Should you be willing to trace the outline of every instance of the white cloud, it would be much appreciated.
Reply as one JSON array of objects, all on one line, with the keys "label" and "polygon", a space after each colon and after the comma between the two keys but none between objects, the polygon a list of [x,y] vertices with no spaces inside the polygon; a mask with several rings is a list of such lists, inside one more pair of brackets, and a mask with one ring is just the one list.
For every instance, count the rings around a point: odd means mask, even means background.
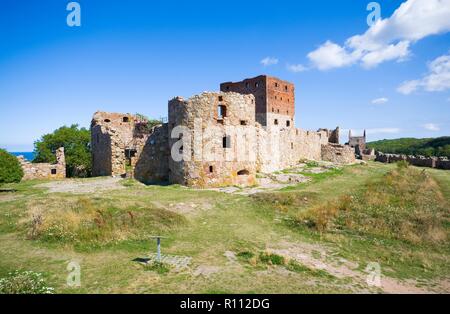
[{"label": "white cloud", "polygon": [[328,40],[327,42],[314,51],[309,53],[308,57],[316,67],[320,70],[327,70],[333,68],[346,66],[351,64],[355,61],[355,57],[354,57],[346,51],[346,49]]},{"label": "white cloud", "polygon": [[429,92],[440,91],[444,91],[450,88],[450,52],[448,55],[444,55],[437,58],[428,64],[428,73],[422,78],[418,80],[404,81],[396,90],[401,93],[406,95],[410,94],[420,88],[424,90]]},{"label": "white cloud", "polygon": [[343,46],[337,44],[330,41],[326,42],[314,51],[310,52],[307,56],[314,66],[320,70],[325,70],[347,66],[359,63],[366,68],[372,68],[383,62],[392,60],[403,61],[408,58],[410,51],[409,49],[412,44],[427,36],[450,32],[450,0],[408,0],[401,4],[399,8],[388,18],[379,20],[363,34],[349,37]]},{"label": "white cloud", "polygon": [[423,128],[429,131],[439,131],[440,129],[440,127],[436,124],[432,123],[428,123],[423,125]]},{"label": "white cloud", "polygon": [[379,98],[372,100],[372,104],[384,104],[388,102],[388,98],[382,97],[383,98]]},{"label": "white cloud", "polygon": [[306,67],[301,64],[296,64],[294,65],[288,64],[286,67],[288,71],[295,73],[303,72],[309,70]]},{"label": "white cloud", "polygon": [[265,66],[269,66],[278,64],[279,60],[276,58],[271,57],[267,57],[263,59],[260,62],[261,64]]},{"label": "white cloud", "polygon": [[398,92],[403,94],[407,95],[411,93],[416,90],[419,85],[420,85],[420,81],[416,80],[411,80],[413,81],[406,81],[401,84],[397,89]]}]

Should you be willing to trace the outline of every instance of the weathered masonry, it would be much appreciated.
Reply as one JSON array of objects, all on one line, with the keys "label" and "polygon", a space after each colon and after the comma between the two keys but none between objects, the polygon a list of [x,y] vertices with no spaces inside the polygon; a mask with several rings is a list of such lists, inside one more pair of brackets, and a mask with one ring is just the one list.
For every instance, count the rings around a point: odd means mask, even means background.
[{"label": "weathered masonry", "polygon": [[66,164],[65,159],[64,148],[62,147],[57,149],[55,153],[56,157],[56,164],[44,163],[33,163],[28,161],[22,156],[17,157],[21,165],[24,172],[23,180],[42,179],[61,179],[66,177]]},{"label": "weathered masonry", "polygon": [[435,157],[415,156],[411,155],[391,154],[386,154],[381,152],[377,152],[375,161],[386,163],[394,163],[400,161],[405,161],[412,165],[420,167],[427,167],[441,169],[450,170],[450,160],[446,157]]},{"label": "weathered masonry", "polygon": [[153,127],[149,127],[148,121],[135,115],[127,114],[100,112],[96,112],[93,117],[91,124],[92,172],[94,176],[133,176],[142,182],[149,183],[168,180],[168,164],[169,154],[167,124]]},{"label": "weathered masonry", "polygon": [[[165,181],[190,186],[204,187],[232,185],[252,185],[257,183],[257,172],[266,173],[293,167],[301,160],[325,160],[344,164],[355,162],[354,150],[349,145],[339,145],[339,128],[334,130],[322,129],[315,131],[307,131],[295,127],[294,119],[295,109],[295,89],[294,84],[264,75],[254,78],[235,83],[224,83],[220,85],[221,92],[207,92],[187,98],[176,97],[168,102],[168,122],[151,128],[146,127],[148,123],[137,116],[126,114],[99,112],[95,113],[91,123],[93,175],[133,176],[144,183]],[[183,158],[173,158],[174,152]]]},{"label": "weathered masonry", "polygon": [[254,78],[244,80],[240,82],[228,82],[220,84],[220,90],[223,92],[236,92],[242,94],[252,94],[255,98],[255,113],[256,121],[263,126],[276,126],[284,128],[294,127],[295,105],[295,88],[294,84],[272,77],[262,75]]}]

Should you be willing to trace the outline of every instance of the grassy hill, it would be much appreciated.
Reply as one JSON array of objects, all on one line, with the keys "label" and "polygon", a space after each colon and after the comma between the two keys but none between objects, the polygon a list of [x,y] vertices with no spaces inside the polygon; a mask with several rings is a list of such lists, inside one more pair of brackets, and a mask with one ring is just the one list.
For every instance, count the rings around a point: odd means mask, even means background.
[{"label": "grassy hill", "polygon": [[[101,178],[53,181],[37,180],[8,185],[14,192],[0,193],[0,294],[13,291],[26,292],[39,292],[54,288],[55,293],[359,293],[449,292],[450,264],[449,228],[450,172],[436,169],[419,170],[413,167],[401,167],[394,164],[369,163],[365,165],[346,166],[340,170],[310,175],[312,180],[287,188],[249,195],[223,193],[218,191],[192,189],[179,186],[146,186],[132,180]],[[187,268],[175,269],[172,264],[141,264],[156,248],[151,235],[163,235],[162,255],[178,259],[190,258]],[[68,263],[76,262],[80,265],[81,277],[79,286],[68,286]],[[378,268],[383,276],[379,287],[368,284],[366,276]]]},{"label": "grassy hill", "polygon": [[379,151],[386,153],[406,154],[411,155],[438,156],[445,156],[450,157],[450,137],[440,137],[438,138],[425,138],[421,139],[411,138],[404,138],[389,140],[383,140],[372,142],[367,144],[369,148],[373,148]]}]

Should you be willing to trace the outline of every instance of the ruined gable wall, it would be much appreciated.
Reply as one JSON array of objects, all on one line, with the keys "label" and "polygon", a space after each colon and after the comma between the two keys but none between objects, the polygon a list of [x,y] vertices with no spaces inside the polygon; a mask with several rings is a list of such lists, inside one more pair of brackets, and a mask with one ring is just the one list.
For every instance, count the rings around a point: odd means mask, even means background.
[{"label": "ruined gable wall", "polygon": [[131,114],[96,112],[93,117],[91,124],[91,138],[92,160],[92,168],[93,176],[122,175],[126,172],[126,160],[125,149],[134,143],[135,117]]},{"label": "ruined gable wall", "polygon": [[347,145],[342,145],[331,143],[322,146],[322,160],[340,164],[351,164],[356,162],[355,153],[354,149]]},{"label": "ruined gable wall", "polygon": [[134,176],[137,180],[146,184],[161,182],[165,182],[169,180],[169,162],[170,154],[169,143],[168,124],[163,124],[153,128],[151,132],[145,139],[145,143],[142,147],[142,151],[138,152],[138,158],[137,156],[134,170]]},{"label": "ruined gable wall", "polygon": [[[194,96],[187,100],[176,98],[169,102],[169,137],[175,126],[184,126],[191,130],[197,129],[203,136],[189,139],[190,145],[183,145],[183,153],[192,160],[176,161],[169,159],[170,175],[170,182],[199,187],[241,184],[250,185],[254,183],[256,172],[256,158],[252,161],[238,156],[244,151],[254,151],[253,147],[255,143],[256,136],[241,136],[241,132],[255,132],[255,111],[254,96],[235,93],[222,93],[204,93]],[[218,105],[226,106],[226,116],[221,120],[218,114]],[[223,139],[229,135],[229,148],[223,148]],[[172,147],[179,140],[170,138],[168,146]],[[233,125],[233,129],[226,128]],[[246,150],[242,147],[251,147]]]},{"label": "ruined gable wall", "polygon": [[33,163],[25,160],[23,156],[19,156],[17,157],[19,161],[24,172],[23,180],[42,179],[61,179],[66,177],[66,164],[65,159],[64,148],[62,147],[56,151],[56,157],[57,161],[56,164],[44,163]]}]

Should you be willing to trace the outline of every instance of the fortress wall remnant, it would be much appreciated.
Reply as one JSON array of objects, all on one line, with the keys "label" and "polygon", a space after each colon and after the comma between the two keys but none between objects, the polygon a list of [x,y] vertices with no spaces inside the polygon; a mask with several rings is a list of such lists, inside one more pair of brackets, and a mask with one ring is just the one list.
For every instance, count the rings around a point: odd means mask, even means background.
[{"label": "fortress wall remnant", "polygon": [[356,160],[354,148],[347,145],[342,145],[331,143],[326,145],[322,145],[322,160],[340,164],[348,164],[355,163]]},{"label": "fortress wall remnant", "polygon": [[91,139],[92,161],[92,170],[93,176],[118,176],[126,173],[126,168],[127,158],[125,150],[133,145],[133,133],[135,125],[135,120],[133,115],[129,114],[114,113],[100,112],[96,112],[93,117],[91,124]]},{"label": "fortress wall remnant", "polygon": [[[256,158],[251,158],[250,154],[255,153],[256,136],[254,135],[255,129],[255,111],[254,96],[235,93],[210,93],[206,92],[185,100],[179,97],[172,99],[169,103],[169,135],[175,135],[179,137],[169,138],[169,146],[179,150],[185,157],[183,161],[169,160],[170,176],[170,182],[199,187],[210,186],[235,185],[236,184],[251,185],[255,183],[256,173]],[[188,129],[188,134],[175,133],[181,127]],[[173,145],[183,139],[183,147]],[[189,139],[183,138],[190,135]]]},{"label": "fortress wall remnant", "polygon": [[410,156],[398,154],[386,154],[381,152],[377,152],[375,161],[386,163],[394,163],[398,161],[402,161],[403,160],[408,162],[409,164],[420,167],[427,167],[441,169],[450,169],[450,161],[445,157],[436,157],[414,156]]},{"label": "fortress wall remnant", "polygon": [[450,170],[450,160],[448,158],[444,157],[438,157],[436,163],[436,168],[441,169]]},{"label": "fortress wall remnant", "polygon": [[170,156],[169,143],[168,124],[167,123],[153,127],[144,144],[135,165],[134,176],[138,181],[148,184],[160,182],[167,182],[169,179],[169,162]]},{"label": "fortress wall remnant", "polygon": [[33,163],[28,161],[22,156],[17,157],[19,161],[24,172],[23,180],[42,179],[61,179],[66,177],[66,164],[65,159],[64,148],[62,147],[57,149],[55,153],[57,162],[56,164],[44,163]]},{"label": "fortress wall remnant", "polygon": [[151,182],[167,180],[168,176],[168,142],[167,125],[161,125],[150,128],[147,120],[141,117],[129,114],[100,112],[96,112],[93,117],[91,124],[91,140],[93,176],[120,176],[131,175],[143,182]]}]

